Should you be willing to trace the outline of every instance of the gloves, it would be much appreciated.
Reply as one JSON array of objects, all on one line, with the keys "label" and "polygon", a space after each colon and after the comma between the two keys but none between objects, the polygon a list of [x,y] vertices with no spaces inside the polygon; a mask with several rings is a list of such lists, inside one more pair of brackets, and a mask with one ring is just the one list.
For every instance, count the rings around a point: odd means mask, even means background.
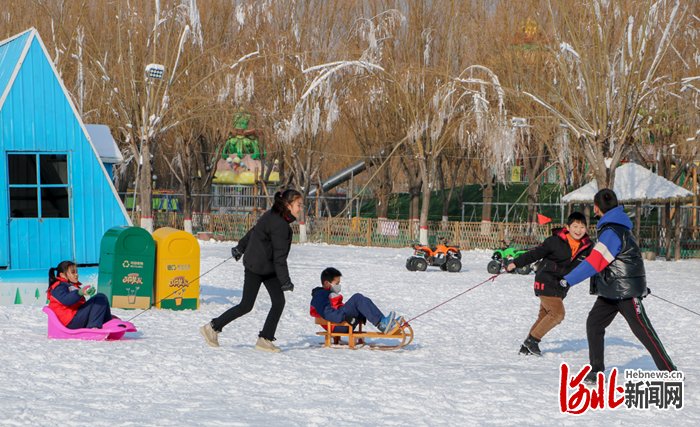
[{"label": "gloves", "polygon": [[644,292],[641,296],[640,298],[642,298],[642,299],[646,297],[650,294],[651,294],[651,291],[649,287],[646,287],[645,291]]},{"label": "gloves", "polygon": [[566,288],[570,286],[570,285],[565,279],[561,279],[559,282],[560,286],[564,288]]},{"label": "gloves", "polygon": [[90,285],[85,285],[87,286],[82,287],[78,290],[78,294],[82,296],[92,296],[96,293],[96,289]]},{"label": "gloves", "polygon": [[282,291],[288,291],[292,292],[294,289],[294,285],[291,281],[291,279],[289,279],[284,283],[283,283],[281,287]]},{"label": "gloves", "polygon": [[363,316],[354,317],[349,315],[345,317],[345,321],[351,325],[353,329],[358,325],[363,323],[363,326],[366,322],[366,318]]},{"label": "gloves", "polygon": [[232,255],[235,260],[235,261],[239,261],[242,256],[243,256],[243,252],[236,246],[237,247],[233,247],[231,250]]}]

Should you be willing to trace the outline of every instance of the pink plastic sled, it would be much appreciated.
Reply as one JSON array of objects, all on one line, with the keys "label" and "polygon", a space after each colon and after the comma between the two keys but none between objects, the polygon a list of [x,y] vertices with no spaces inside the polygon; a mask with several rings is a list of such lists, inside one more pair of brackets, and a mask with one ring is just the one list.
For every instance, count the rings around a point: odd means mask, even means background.
[{"label": "pink plastic sled", "polygon": [[48,338],[61,339],[102,340],[118,340],[122,338],[126,332],[136,332],[137,330],[133,324],[127,321],[120,320],[119,318],[114,317],[109,321],[103,324],[101,329],[86,328],[76,329],[70,329],[64,326],[59,320],[55,313],[47,306],[42,308],[48,317]]}]

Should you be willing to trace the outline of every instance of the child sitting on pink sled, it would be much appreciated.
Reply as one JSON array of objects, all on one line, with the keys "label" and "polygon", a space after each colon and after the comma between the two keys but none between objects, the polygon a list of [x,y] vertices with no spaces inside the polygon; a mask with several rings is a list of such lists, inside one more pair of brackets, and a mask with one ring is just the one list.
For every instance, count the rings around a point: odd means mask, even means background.
[{"label": "child sitting on pink sled", "polygon": [[[70,261],[63,261],[55,268],[49,269],[49,286],[47,290],[47,296],[49,300],[49,308],[54,312],[61,323],[69,329],[92,328],[102,328],[104,324],[112,319],[108,298],[102,293],[96,293],[96,289],[89,285],[84,286],[78,280],[77,265]],[[85,295],[91,298],[86,300]]]}]

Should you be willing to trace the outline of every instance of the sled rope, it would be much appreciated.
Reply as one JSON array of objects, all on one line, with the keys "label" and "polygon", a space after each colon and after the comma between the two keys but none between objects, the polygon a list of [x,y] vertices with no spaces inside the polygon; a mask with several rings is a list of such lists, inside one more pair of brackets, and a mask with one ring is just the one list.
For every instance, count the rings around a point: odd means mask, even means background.
[{"label": "sled rope", "polygon": [[[177,290],[155,302],[152,306],[150,306],[146,309],[143,310],[126,321],[131,322],[135,318],[149,310],[154,306],[173,295],[181,290],[177,288]],[[202,277],[220,266],[226,262],[233,258],[233,256],[231,256],[212,268],[203,273],[191,282],[193,283],[197,281]]]},{"label": "sled rope", "polygon": [[407,324],[424,315],[438,308],[459,297],[484,284],[490,281],[494,281],[501,273],[497,273],[485,280],[452,297],[429,309],[423,312],[407,321],[402,324]]},{"label": "sled rope", "polygon": [[698,316],[700,316],[700,313],[694,311],[680,305],[672,302],[668,300],[658,296],[652,293],[651,293],[648,295],[655,297],[664,301],[668,303],[683,309],[692,313]]}]

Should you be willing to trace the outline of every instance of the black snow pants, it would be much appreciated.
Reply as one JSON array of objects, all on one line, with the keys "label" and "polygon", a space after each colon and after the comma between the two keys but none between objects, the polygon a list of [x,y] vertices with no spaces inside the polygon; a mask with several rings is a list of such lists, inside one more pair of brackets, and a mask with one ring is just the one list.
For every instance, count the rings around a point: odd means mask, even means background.
[{"label": "black snow pants", "polygon": [[667,371],[673,371],[677,369],[666,352],[643,307],[641,298],[634,298],[618,300],[607,299],[599,296],[589,313],[586,325],[590,364],[594,372],[605,370],[604,355],[604,338],[606,329],[614,319],[618,312],[622,314],[636,337],[646,348],[654,360],[658,370]]},{"label": "black snow pants", "polygon": [[269,340],[275,340],[274,336],[285,305],[285,298],[279,280],[275,274],[263,276],[254,273],[246,269],[245,272],[242,298],[239,304],[229,309],[220,316],[211,321],[212,326],[215,331],[220,331],[228,324],[234,320],[250,312],[254,306],[261,284],[265,285],[271,300],[271,307],[259,336]]}]

